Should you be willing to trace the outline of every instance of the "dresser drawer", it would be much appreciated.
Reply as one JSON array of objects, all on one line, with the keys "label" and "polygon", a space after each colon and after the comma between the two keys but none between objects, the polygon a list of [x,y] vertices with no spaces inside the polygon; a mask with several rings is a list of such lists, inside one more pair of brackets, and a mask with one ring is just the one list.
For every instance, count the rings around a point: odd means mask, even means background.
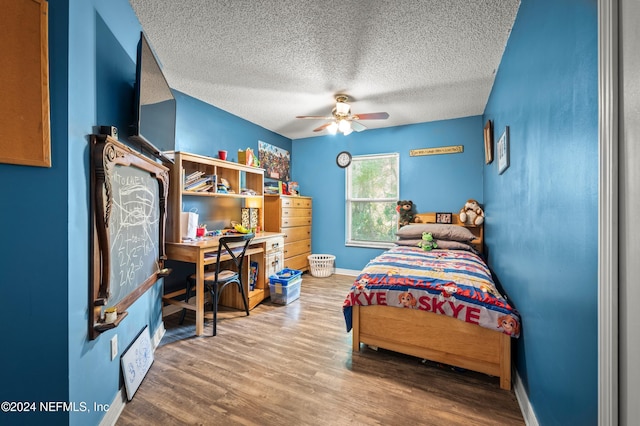
[{"label": "dresser drawer", "polygon": [[285,227],[300,226],[310,226],[312,221],[311,217],[283,217],[281,223],[281,225],[284,229]]},{"label": "dresser drawer", "polygon": [[306,253],[285,259],[284,263],[284,267],[286,268],[298,270],[309,270],[308,260],[307,256],[311,253]]},{"label": "dresser drawer", "polygon": [[283,218],[292,217],[309,217],[309,219],[312,215],[312,210],[307,208],[282,208],[282,216]]},{"label": "dresser drawer", "polygon": [[302,198],[300,199],[294,199],[293,201],[293,205],[294,207],[303,208],[308,208],[310,209],[312,205],[312,200],[307,198]]},{"label": "dresser drawer", "polygon": [[282,232],[286,233],[284,239],[285,243],[290,243],[311,238],[311,226],[299,226],[295,227],[282,228]]},{"label": "dresser drawer", "polygon": [[302,240],[297,242],[289,243],[285,243],[284,254],[285,258],[287,258],[301,254],[310,252],[311,248],[311,240]]},{"label": "dresser drawer", "polygon": [[305,208],[311,208],[312,204],[312,198],[281,198],[280,201],[282,208],[290,207]]},{"label": "dresser drawer", "polygon": [[276,251],[282,251],[285,243],[285,241],[284,237],[274,237],[276,238],[271,238],[266,241],[265,242],[265,253],[268,253]]}]

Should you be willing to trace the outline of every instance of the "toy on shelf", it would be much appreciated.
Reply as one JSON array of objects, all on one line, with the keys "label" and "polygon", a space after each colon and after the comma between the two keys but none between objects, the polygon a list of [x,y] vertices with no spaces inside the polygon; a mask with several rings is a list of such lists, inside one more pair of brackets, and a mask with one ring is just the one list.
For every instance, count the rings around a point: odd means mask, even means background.
[{"label": "toy on shelf", "polygon": [[484,213],[477,200],[469,199],[461,209],[459,215],[460,221],[467,225],[472,225],[476,226],[481,225],[484,221]]},{"label": "toy on shelf", "polygon": [[407,225],[411,223],[416,223],[420,220],[416,216],[415,210],[415,206],[411,200],[401,200],[397,202],[396,211],[400,214],[398,225],[400,227]]}]

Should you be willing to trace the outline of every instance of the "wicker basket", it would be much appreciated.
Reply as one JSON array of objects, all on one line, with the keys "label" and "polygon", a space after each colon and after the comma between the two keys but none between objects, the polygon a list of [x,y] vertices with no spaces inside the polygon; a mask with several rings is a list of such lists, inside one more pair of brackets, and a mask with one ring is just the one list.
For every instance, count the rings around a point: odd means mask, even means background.
[{"label": "wicker basket", "polygon": [[334,255],[324,254],[313,254],[308,256],[309,263],[312,276],[322,278],[331,276],[333,272],[335,257]]}]

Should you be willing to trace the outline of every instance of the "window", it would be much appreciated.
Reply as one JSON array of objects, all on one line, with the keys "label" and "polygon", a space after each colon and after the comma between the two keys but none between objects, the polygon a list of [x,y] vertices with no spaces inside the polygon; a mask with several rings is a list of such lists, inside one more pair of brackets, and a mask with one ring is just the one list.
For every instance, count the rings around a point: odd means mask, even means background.
[{"label": "window", "polygon": [[350,167],[346,168],[346,214],[347,238],[346,245],[353,246],[386,248],[392,246],[396,239],[397,221],[396,207],[399,196],[399,153],[359,156],[354,156]]}]

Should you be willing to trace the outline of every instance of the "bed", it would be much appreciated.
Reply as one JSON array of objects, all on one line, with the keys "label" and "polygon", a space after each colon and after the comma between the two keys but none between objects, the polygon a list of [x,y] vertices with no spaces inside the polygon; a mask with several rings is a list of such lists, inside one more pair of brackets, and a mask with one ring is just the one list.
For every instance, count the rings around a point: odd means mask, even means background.
[{"label": "bed", "polygon": [[[460,222],[458,215],[452,215],[452,225],[435,224],[435,213],[417,214],[421,223],[400,228],[398,245],[371,260],[358,276],[344,302],[343,309],[348,331],[353,330],[353,351],[357,353],[364,344],[498,377],[501,389],[511,389],[511,339],[520,336],[520,319],[518,313],[497,290],[487,266],[482,257],[483,239],[483,228],[466,226]],[[420,239],[416,236],[425,230],[434,231],[434,240],[439,247],[427,251],[417,246]]]}]

